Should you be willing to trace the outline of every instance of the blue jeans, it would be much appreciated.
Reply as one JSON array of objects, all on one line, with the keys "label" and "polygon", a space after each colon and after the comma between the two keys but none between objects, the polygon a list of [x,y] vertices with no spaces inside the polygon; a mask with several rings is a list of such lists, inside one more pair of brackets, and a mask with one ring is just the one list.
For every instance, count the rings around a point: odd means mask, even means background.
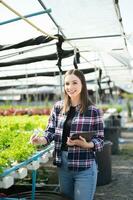
[{"label": "blue jeans", "polygon": [[58,168],[59,180],[61,193],[62,193],[72,200],[93,200],[94,194],[96,189],[97,177],[97,166],[95,160],[93,163],[91,167],[85,170],[77,172],[78,171],[70,171],[67,166],[67,159],[68,153],[65,151],[63,151],[62,154],[62,164],[61,168]]}]

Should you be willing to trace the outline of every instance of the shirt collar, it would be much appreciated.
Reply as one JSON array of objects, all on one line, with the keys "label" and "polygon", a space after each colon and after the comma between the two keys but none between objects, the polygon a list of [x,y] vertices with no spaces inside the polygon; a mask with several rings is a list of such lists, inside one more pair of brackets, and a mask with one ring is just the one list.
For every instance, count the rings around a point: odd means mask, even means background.
[{"label": "shirt collar", "polygon": [[[79,111],[81,107],[81,104],[79,104],[75,106],[72,107],[75,107],[76,111]],[[70,106],[72,106],[71,104]]]}]

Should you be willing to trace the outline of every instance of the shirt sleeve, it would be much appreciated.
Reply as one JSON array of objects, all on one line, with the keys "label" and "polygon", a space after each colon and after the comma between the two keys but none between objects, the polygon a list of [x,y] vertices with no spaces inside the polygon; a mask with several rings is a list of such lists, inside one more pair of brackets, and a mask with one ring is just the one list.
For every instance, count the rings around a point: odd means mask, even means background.
[{"label": "shirt sleeve", "polygon": [[56,109],[54,105],[51,111],[50,117],[49,118],[47,127],[44,133],[44,137],[46,138],[48,144],[52,142],[54,139],[55,134],[56,120]]},{"label": "shirt sleeve", "polygon": [[104,137],[104,129],[103,120],[103,116],[101,110],[97,109],[96,108],[93,112],[93,121],[94,131],[96,131],[96,135],[93,137],[91,141],[94,143],[94,147],[93,150],[96,151],[101,151],[103,149]]}]

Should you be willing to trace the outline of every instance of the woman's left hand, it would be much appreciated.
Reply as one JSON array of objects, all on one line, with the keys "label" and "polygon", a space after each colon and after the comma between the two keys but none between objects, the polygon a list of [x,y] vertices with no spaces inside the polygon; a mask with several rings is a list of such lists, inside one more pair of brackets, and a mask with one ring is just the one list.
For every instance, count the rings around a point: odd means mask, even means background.
[{"label": "woman's left hand", "polygon": [[71,140],[71,139],[69,136],[67,140],[67,145],[70,146],[78,146],[82,148],[89,149],[94,147],[94,143],[92,142],[88,142],[85,140],[86,139],[81,136],[79,136],[79,139]]}]

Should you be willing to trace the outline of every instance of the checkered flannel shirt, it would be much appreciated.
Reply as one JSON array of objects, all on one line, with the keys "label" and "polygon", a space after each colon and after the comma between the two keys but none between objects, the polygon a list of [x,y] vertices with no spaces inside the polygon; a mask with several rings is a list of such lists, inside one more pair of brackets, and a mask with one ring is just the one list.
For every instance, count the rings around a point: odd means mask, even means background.
[{"label": "checkered flannel shirt", "polygon": [[[88,108],[85,113],[81,113],[80,111],[80,107],[78,106],[77,105],[75,115],[72,121],[70,133],[70,137],[73,133],[77,133],[89,131],[95,131],[96,133],[93,137],[91,141],[95,144],[93,149],[84,149],[78,146],[68,147],[68,165],[69,169],[75,171],[79,171],[84,170],[90,167],[95,158],[95,152],[97,151],[101,151],[103,148],[104,131],[103,124],[102,112],[97,108],[95,106],[91,105],[92,106],[88,106]],[[52,141],[54,140],[55,142],[55,149],[54,153],[55,157],[55,163],[57,166],[61,166],[61,150],[62,138],[64,122],[65,122],[67,115],[67,113],[62,113],[61,109],[63,105],[63,101],[58,101],[54,106],[51,112],[47,128],[46,129],[44,135],[47,140],[48,144]]]}]

